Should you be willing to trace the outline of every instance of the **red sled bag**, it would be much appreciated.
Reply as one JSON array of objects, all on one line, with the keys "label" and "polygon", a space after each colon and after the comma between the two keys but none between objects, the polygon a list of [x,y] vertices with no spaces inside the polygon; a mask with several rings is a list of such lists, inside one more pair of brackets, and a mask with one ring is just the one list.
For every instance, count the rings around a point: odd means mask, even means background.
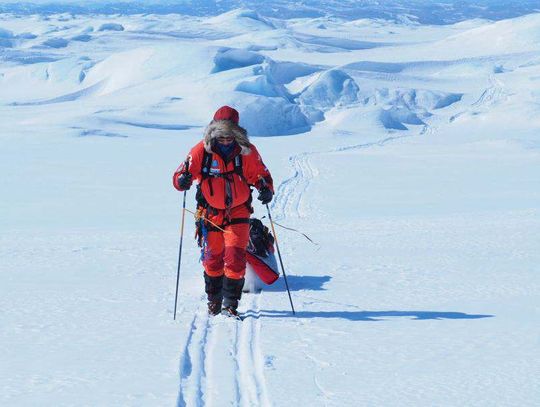
[{"label": "red sled bag", "polygon": [[250,237],[247,249],[247,261],[251,266],[261,281],[269,285],[273,284],[279,277],[279,272],[277,262],[274,253],[274,238],[267,227],[257,218],[250,218]]}]

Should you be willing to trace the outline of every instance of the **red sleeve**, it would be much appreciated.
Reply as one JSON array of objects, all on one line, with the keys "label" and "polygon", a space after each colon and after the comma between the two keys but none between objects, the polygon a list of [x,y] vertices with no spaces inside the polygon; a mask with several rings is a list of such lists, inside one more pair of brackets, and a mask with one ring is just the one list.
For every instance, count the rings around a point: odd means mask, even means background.
[{"label": "red sleeve", "polygon": [[[265,183],[274,193],[273,181],[270,173],[268,169],[265,165],[258,151],[254,145],[249,146],[251,150],[250,154],[246,155],[243,161],[243,172],[244,176],[249,184],[254,186],[259,190]],[[260,180],[264,178],[264,182]]]},{"label": "red sleeve", "polygon": [[173,185],[177,190],[182,191],[182,190],[178,184],[178,177],[184,173],[188,172],[192,174],[193,179],[199,180],[201,173],[202,162],[204,155],[204,146],[202,142],[201,142],[192,148],[185,161],[181,163],[173,175]]}]

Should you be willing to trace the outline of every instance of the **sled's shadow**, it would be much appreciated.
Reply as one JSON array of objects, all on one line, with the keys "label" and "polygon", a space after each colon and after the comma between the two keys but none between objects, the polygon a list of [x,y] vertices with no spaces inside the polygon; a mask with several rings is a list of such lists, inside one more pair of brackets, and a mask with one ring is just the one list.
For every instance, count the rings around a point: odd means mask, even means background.
[{"label": "sled's shadow", "polygon": [[382,321],[397,317],[403,317],[414,320],[431,320],[454,319],[477,319],[494,317],[494,315],[473,314],[469,314],[458,312],[417,311],[297,311],[295,316],[291,311],[283,311],[261,310],[260,312],[254,313],[247,312],[245,316],[250,316],[256,318],[262,317],[267,318],[282,318],[286,317],[307,318],[327,318],[344,319],[352,321]]},{"label": "sled's shadow", "polygon": [[[287,279],[290,291],[294,291],[309,290],[318,291],[325,290],[324,284],[330,281],[332,277],[330,276],[308,276],[288,275]],[[280,277],[274,284],[270,285],[265,285],[263,289],[265,291],[275,292],[282,291],[286,291],[286,287],[284,278]]]}]

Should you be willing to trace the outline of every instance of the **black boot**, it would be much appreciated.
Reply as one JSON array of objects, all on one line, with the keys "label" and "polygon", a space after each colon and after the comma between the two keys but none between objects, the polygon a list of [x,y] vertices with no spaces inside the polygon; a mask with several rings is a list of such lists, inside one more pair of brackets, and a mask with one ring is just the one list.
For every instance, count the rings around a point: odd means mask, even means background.
[{"label": "black boot", "polygon": [[217,277],[212,277],[204,273],[205,285],[205,291],[207,295],[208,299],[208,313],[211,315],[216,315],[220,313],[222,305],[223,295],[222,289],[223,285],[223,276]]},{"label": "black boot", "polygon": [[217,315],[221,313],[222,302],[220,301],[218,302],[210,301],[207,303],[208,307],[208,314],[212,316],[213,316]]},{"label": "black boot", "polygon": [[239,300],[240,300],[244,283],[244,278],[240,279],[232,279],[224,276],[223,283],[223,298],[224,296],[223,305],[224,309],[232,309],[236,314],[236,308],[237,310]]}]

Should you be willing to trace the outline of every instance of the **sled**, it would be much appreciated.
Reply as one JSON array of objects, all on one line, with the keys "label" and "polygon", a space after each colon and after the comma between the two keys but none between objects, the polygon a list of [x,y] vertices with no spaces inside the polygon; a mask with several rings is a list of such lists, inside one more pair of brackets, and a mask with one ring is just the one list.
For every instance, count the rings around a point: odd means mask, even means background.
[{"label": "sled", "polygon": [[279,271],[277,262],[274,253],[274,238],[266,226],[264,226],[260,220],[253,217],[250,221],[250,239],[246,254],[247,260],[246,273],[244,287],[244,292],[257,292],[261,290],[264,284],[269,285],[273,284],[279,277]]}]

